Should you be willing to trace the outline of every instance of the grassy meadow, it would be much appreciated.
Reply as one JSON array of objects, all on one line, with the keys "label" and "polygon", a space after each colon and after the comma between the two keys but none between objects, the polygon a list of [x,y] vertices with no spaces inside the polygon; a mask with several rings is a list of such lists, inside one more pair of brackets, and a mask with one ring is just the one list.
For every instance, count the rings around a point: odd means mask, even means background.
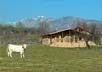
[{"label": "grassy meadow", "polygon": [[101,47],[91,47],[91,49],[85,48],[82,49],[78,48],[68,49],[70,48],[58,48],[46,46],[40,45],[29,45],[26,50],[25,53],[25,58],[21,59],[18,53],[13,53],[13,58],[9,58],[7,55],[6,50],[7,46],[5,45],[0,45],[0,72],[102,72],[102,51]]}]

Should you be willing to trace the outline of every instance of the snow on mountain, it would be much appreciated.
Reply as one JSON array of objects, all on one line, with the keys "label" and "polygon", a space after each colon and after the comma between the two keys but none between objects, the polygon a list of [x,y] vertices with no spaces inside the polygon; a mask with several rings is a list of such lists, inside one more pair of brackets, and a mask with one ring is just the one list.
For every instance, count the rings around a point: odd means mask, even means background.
[{"label": "snow on mountain", "polygon": [[18,22],[22,22],[20,23],[25,24],[23,25],[27,27],[31,27],[38,28],[40,24],[40,23],[44,21],[48,23],[49,22],[54,20],[55,19],[43,16],[37,16],[37,17],[26,19],[21,20]]}]

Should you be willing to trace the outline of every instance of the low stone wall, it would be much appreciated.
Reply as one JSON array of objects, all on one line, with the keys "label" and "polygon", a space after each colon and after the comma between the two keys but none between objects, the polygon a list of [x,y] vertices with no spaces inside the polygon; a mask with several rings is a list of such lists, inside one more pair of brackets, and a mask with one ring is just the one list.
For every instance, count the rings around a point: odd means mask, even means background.
[{"label": "low stone wall", "polygon": [[[66,42],[64,39],[62,43],[60,38],[60,40],[57,38],[52,38],[52,40],[49,39],[51,38],[45,38],[42,40],[42,44],[47,45],[53,46],[56,47],[66,47],[73,48],[80,47],[81,48],[86,47],[86,43],[84,39],[80,40],[79,39],[76,43],[75,40],[72,42]],[[89,41],[88,44],[91,46],[96,46],[96,45],[93,41]],[[50,42],[51,41],[53,42]]]},{"label": "low stone wall", "polygon": [[49,38],[45,38],[43,39],[42,40],[42,44],[46,45],[50,45],[50,39]]},{"label": "low stone wall", "polygon": [[86,47],[86,43],[84,42],[76,42],[78,43],[74,42],[57,42],[52,44],[49,46],[60,47],[67,47],[71,48],[78,47]]},{"label": "low stone wall", "polygon": [[90,41],[87,43],[91,46],[96,46],[96,43],[92,41]]}]

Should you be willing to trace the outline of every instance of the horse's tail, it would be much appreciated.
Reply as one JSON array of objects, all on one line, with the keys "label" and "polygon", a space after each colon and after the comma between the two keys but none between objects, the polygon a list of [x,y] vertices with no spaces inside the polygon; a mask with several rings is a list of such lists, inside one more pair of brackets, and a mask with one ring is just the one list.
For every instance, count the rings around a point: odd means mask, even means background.
[{"label": "horse's tail", "polygon": [[9,50],[9,44],[6,50],[8,57],[10,55]]}]

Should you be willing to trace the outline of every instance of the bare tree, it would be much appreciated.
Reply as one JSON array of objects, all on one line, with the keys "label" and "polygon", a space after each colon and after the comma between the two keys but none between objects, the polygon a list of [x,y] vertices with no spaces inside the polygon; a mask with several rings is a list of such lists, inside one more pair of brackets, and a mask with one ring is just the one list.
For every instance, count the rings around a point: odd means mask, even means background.
[{"label": "bare tree", "polygon": [[40,35],[45,34],[49,32],[49,26],[47,22],[43,21],[44,22],[41,22],[39,27],[38,30],[38,31],[42,34]]}]

